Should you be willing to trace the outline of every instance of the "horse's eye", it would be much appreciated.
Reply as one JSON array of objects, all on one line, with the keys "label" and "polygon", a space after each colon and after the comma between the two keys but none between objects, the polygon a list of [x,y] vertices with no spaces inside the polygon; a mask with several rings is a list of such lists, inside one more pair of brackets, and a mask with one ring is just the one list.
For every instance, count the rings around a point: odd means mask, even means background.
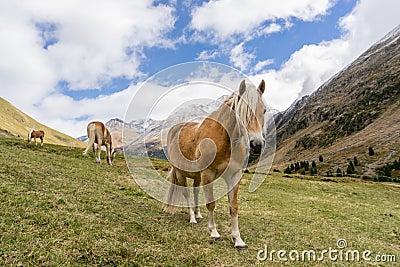
[{"label": "horse's eye", "polygon": [[267,113],[266,112],[266,109],[264,109],[263,114]]}]

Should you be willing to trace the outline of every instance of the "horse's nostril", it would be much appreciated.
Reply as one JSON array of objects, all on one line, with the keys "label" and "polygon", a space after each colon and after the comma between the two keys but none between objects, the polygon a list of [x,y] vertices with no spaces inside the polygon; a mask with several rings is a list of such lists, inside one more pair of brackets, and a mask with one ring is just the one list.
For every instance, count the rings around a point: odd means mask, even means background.
[{"label": "horse's nostril", "polygon": [[250,146],[253,147],[254,147],[254,141],[252,139],[250,142]]},{"label": "horse's nostril", "polygon": [[250,146],[254,148],[259,147],[261,147],[263,143],[261,140],[251,140],[250,142]]},{"label": "horse's nostril", "polygon": [[261,154],[262,148],[264,144],[264,140],[254,139],[255,140],[251,140],[250,143],[251,152],[249,152],[253,155],[257,155]]}]

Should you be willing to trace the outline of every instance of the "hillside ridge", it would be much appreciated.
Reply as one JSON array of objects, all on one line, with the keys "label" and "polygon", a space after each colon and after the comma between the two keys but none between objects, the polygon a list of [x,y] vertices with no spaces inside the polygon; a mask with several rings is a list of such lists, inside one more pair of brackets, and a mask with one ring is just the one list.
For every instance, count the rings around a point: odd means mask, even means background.
[{"label": "hillside ridge", "polygon": [[[316,160],[321,153],[327,156],[324,171],[329,168],[346,167],[349,160],[355,156],[362,157],[366,161],[366,165],[379,167],[392,159],[400,156],[400,138],[392,138],[400,133],[400,108],[400,25],[362,54],[344,69],[336,74],[311,95],[303,97],[295,103],[287,110],[276,116],[277,138],[277,150],[275,160],[275,165],[283,165],[294,161],[305,160]],[[365,155],[370,145],[378,152],[372,159]],[[371,168],[365,167],[366,173],[370,174],[374,173]]]},{"label": "hillside ridge", "polygon": [[44,143],[48,143],[61,145],[68,146],[81,147],[85,147],[84,143],[74,138],[49,127],[37,121],[26,114],[11,104],[11,103],[0,97],[0,135],[10,137],[14,137],[21,138],[26,140],[29,133],[32,129],[39,130],[39,129],[44,130],[45,134]]}]

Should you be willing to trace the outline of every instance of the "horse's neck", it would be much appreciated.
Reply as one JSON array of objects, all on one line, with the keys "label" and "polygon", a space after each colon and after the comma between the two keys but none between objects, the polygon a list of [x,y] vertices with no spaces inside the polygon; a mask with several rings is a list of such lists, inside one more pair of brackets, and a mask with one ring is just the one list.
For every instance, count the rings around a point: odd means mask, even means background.
[{"label": "horse's neck", "polygon": [[231,152],[231,157],[229,161],[229,166],[233,168],[233,169],[242,168],[247,161],[248,151],[248,141],[246,130],[243,124],[240,119],[236,114],[234,110],[233,111],[229,105],[223,104],[222,106],[210,115],[210,116],[217,121],[220,128],[224,128],[228,136],[225,145],[228,145]]},{"label": "horse's neck", "polygon": [[211,118],[219,122],[219,126],[224,128],[227,132],[231,140],[231,142],[235,142],[240,139],[244,135],[242,123],[241,123],[236,115],[234,110],[231,109],[231,107],[225,104],[222,104],[219,108],[210,115]]}]

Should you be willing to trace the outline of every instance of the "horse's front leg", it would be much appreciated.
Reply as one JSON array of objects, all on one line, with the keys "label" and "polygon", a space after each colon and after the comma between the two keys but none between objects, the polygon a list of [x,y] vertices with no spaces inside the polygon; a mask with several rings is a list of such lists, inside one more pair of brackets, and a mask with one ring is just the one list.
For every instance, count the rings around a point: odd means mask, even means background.
[{"label": "horse's front leg", "polygon": [[199,197],[200,185],[201,179],[195,177],[193,187],[194,199],[195,209],[194,211],[196,220],[198,218],[203,218],[200,211],[199,202]]},{"label": "horse's front leg", "polygon": [[211,172],[206,170],[201,173],[201,178],[205,195],[206,205],[208,212],[208,229],[212,238],[215,240],[220,240],[220,235],[217,230],[217,226],[215,222],[215,216],[214,212],[215,208],[215,201],[213,191],[213,185],[212,183],[215,177],[215,175]]},{"label": "horse's front leg", "polygon": [[34,137],[35,145],[37,145],[36,137]]},{"label": "horse's front leg", "polygon": [[234,175],[231,179],[227,180],[228,188],[229,192],[228,193],[228,197],[230,213],[231,218],[232,230],[231,234],[232,240],[234,243],[235,248],[240,249],[247,249],[247,246],[242,239],[240,234],[238,222],[238,191],[240,183],[240,178],[242,174],[240,170],[238,173]]}]

